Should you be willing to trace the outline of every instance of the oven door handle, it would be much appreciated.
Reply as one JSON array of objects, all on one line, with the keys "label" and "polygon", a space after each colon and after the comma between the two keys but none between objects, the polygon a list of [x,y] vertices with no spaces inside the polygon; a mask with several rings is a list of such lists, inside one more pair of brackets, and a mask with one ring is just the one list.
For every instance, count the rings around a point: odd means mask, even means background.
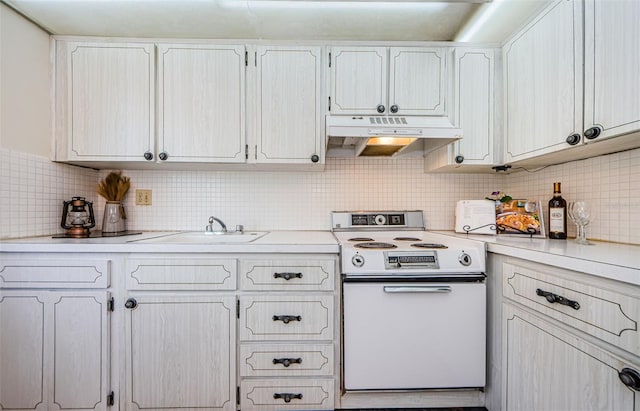
[{"label": "oven door handle", "polygon": [[426,285],[424,286],[384,286],[383,289],[385,293],[448,293],[452,292],[452,288],[449,286],[445,286],[441,285],[433,286]]}]

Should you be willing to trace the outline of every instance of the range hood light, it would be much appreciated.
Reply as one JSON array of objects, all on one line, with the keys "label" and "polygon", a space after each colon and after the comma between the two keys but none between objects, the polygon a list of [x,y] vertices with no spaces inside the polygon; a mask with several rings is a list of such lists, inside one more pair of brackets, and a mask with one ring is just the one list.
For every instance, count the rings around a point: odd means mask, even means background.
[{"label": "range hood light", "polygon": [[417,140],[415,138],[399,137],[388,137],[375,137],[369,138],[367,142],[367,146],[386,145],[398,146],[402,147],[407,146]]}]

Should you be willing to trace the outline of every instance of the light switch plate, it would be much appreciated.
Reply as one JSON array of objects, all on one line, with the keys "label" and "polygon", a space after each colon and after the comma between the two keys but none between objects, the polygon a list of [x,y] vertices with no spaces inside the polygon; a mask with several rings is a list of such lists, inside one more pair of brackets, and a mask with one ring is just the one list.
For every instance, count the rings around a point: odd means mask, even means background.
[{"label": "light switch plate", "polygon": [[135,204],[138,205],[151,205],[152,203],[152,190],[148,189],[136,189],[136,197]]}]

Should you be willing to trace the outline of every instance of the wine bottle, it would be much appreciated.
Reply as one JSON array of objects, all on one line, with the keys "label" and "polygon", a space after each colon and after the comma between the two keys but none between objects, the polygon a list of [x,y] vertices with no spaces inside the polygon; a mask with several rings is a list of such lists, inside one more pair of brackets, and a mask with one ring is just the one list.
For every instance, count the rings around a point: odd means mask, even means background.
[{"label": "wine bottle", "polygon": [[567,239],[567,205],[566,200],[561,197],[561,182],[554,182],[554,192],[553,197],[549,202],[549,238],[554,239]]}]

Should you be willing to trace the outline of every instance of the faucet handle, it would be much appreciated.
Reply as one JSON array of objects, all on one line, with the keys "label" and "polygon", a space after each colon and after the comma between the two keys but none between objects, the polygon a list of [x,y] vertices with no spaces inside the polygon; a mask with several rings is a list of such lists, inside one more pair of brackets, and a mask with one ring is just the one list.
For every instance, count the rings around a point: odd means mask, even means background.
[{"label": "faucet handle", "polygon": [[243,233],[244,229],[243,225],[236,225],[235,230],[236,232]]}]

